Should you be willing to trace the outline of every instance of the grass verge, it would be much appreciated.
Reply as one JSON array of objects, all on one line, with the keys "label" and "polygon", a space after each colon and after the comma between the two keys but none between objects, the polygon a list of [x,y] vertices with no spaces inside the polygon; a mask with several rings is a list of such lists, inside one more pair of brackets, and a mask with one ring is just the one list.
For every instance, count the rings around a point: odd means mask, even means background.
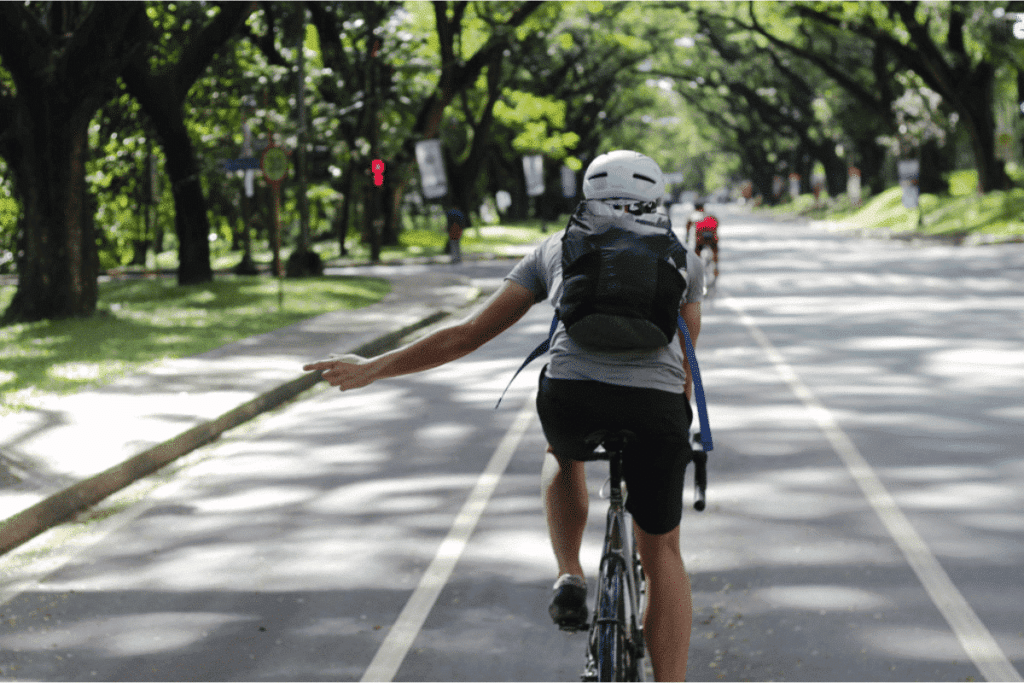
[{"label": "grass verge", "polygon": [[[215,282],[181,287],[171,278],[101,281],[98,311],[92,318],[45,321],[9,325],[0,328],[0,414],[31,407],[41,394],[67,394],[88,387],[101,385],[155,361],[198,354],[244,338],[268,332],[326,312],[364,307],[382,299],[390,290],[389,282],[374,278],[333,277],[283,280],[283,306],[279,306],[279,281],[260,277],[219,276]],[[0,287],[0,310],[5,309],[15,293],[13,285]]]},{"label": "grass verge", "polygon": [[1016,188],[979,195],[972,190],[976,185],[976,174],[973,182],[962,180],[963,171],[950,178],[950,195],[924,194],[920,196],[919,209],[908,209],[902,205],[902,189],[896,186],[864,201],[861,207],[851,206],[846,195],[830,198],[826,206],[815,207],[812,195],[803,195],[792,202],[761,210],[776,215],[797,214],[820,220],[836,221],[843,228],[869,230],[882,229],[898,234],[910,234],[923,236],[964,238],[971,235],[983,241],[1015,240],[1024,239],[1024,189]]},{"label": "grass verge", "polygon": [[[474,226],[465,231],[461,243],[463,254],[484,253],[505,254],[520,246],[534,243],[552,233],[564,228],[568,219],[566,215],[547,223],[547,233],[543,232],[541,220],[529,220],[513,224]],[[442,227],[429,228],[406,228],[400,235],[398,245],[381,247],[381,262],[386,263],[412,258],[441,256],[445,253],[447,233]],[[352,237],[347,240],[348,254],[342,258],[336,237],[325,237],[314,242],[311,247],[325,263],[340,265],[370,262],[370,245]],[[241,252],[231,252],[225,242],[219,241],[212,246],[211,265],[216,271],[230,271],[241,262]],[[155,258],[149,255],[149,269],[173,270],[177,267],[176,252],[167,250]],[[269,271],[273,256],[264,241],[255,241],[252,259],[265,270]],[[143,271],[141,268],[125,267],[117,270],[124,272]],[[284,248],[281,258],[286,261],[292,249]]]}]

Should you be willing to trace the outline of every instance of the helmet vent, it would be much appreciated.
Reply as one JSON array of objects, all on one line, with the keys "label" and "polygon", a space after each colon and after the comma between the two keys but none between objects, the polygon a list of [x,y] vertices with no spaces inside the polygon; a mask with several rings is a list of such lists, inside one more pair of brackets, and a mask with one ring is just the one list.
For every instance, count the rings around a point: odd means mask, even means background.
[{"label": "helmet vent", "polygon": [[647,176],[642,175],[634,172],[633,177],[634,178],[646,181],[652,184],[656,184],[655,180]]}]

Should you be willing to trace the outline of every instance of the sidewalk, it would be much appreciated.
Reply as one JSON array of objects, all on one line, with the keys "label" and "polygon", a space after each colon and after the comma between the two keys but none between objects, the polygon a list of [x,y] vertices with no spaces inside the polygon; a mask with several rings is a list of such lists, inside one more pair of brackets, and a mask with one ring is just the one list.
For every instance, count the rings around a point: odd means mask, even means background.
[{"label": "sidewalk", "polygon": [[383,275],[392,281],[393,291],[381,302],[359,310],[333,312],[192,357],[162,362],[106,386],[50,399],[36,409],[5,416],[0,424],[0,541],[0,555],[65,520],[116,491],[219,436],[223,432],[288,400],[318,382],[319,373],[302,373],[303,363],[337,353],[377,354],[394,347],[403,336],[439,320],[476,299],[480,293],[467,278],[448,268],[416,269],[408,274]]}]

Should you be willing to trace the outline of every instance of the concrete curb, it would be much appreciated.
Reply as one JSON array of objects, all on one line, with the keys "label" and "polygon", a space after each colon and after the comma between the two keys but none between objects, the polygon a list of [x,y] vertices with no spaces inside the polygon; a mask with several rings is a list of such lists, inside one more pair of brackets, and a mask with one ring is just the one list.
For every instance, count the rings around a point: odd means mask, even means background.
[{"label": "concrete curb", "polygon": [[[224,432],[279,406],[320,382],[320,372],[305,374],[272,389],[213,419],[189,429],[175,437],[135,455],[120,463],[52,495],[5,520],[0,530],[0,556],[47,530],[64,522],[109,496],[198,448],[215,440]],[[383,335],[346,352],[366,356],[377,355],[396,348],[405,336],[450,316],[455,311],[440,309],[415,322]]]}]

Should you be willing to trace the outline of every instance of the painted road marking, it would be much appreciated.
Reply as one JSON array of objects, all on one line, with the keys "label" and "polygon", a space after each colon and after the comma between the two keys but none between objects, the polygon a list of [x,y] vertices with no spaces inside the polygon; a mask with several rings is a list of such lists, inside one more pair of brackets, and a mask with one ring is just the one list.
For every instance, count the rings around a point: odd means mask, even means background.
[{"label": "painted road marking", "polygon": [[817,398],[738,302],[730,297],[724,297],[723,302],[735,311],[741,321],[765,352],[771,363],[793,392],[802,402],[852,476],[926,590],[933,602],[942,614],[967,654],[988,681],[1022,681],[1021,676],[966,599],[952,581],[926,543],[910,522],[869,464],[842,429],[833,415]]},{"label": "painted road marking", "polygon": [[535,396],[531,395],[502,439],[462,508],[428,568],[362,677],[361,681],[392,681],[436,601],[451,575],[513,455],[531,423],[534,413]]}]

